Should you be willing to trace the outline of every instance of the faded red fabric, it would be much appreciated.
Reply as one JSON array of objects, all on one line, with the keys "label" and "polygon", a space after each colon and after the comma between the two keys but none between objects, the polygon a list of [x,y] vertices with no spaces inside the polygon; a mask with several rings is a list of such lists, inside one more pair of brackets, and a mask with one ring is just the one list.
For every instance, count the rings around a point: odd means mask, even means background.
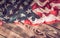
[{"label": "faded red fabric", "polygon": [[[28,24],[32,26],[38,26],[39,24],[53,24],[58,22],[60,22],[60,19],[57,19],[57,17],[59,12],[59,8],[57,6],[55,6],[52,8],[52,6],[51,3],[57,4],[60,3],[60,0],[49,0],[49,2],[46,3],[44,6],[39,6],[38,3],[34,2],[34,4],[31,6],[32,7],[32,11],[41,18],[37,19],[37,21],[35,21],[35,23],[33,23],[33,21],[31,21],[31,19],[24,20],[24,24]],[[44,1],[47,1],[47,0],[39,0],[40,2],[44,3]],[[41,21],[44,20],[43,23]],[[39,20],[39,19],[42,19],[42,20]],[[42,8],[40,9],[40,8]],[[38,21],[38,22],[37,22]],[[40,21],[40,22],[39,22]]]},{"label": "faded red fabric", "polygon": [[3,21],[0,21],[0,26],[3,25]]}]

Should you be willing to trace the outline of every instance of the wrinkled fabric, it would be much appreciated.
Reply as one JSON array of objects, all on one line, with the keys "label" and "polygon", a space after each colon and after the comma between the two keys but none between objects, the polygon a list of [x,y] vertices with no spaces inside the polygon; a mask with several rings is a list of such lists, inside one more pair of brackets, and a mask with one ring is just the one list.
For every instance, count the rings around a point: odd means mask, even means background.
[{"label": "wrinkled fabric", "polygon": [[0,19],[6,22],[7,23],[12,23],[17,20],[20,20],[17,22],[21,22],[25,24],[32,25],[46,24],[54,24],[52,23],[60,22],[60,17],[59,16],[60,12],[59,14],[60,8],[60,0],[36,0],[38,1],[34,0],[1,0],[0,3]]}]

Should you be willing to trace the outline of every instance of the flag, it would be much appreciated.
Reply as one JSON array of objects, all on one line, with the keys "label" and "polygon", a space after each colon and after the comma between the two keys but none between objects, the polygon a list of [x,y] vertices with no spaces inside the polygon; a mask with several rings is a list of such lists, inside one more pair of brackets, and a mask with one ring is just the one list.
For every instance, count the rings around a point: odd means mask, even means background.
[{"label": "flag", "polygon": [[[35,21],[33,21],[31,20],[32,17],[28,18],[30,21],[29,22],[31,21],[32,22],[32,24],[41,24],[42,23],[42,24],[53,24],[53,23],[56,23],[58,21],[60,22],[60,20],[56,18],[58,17],[59,12],[58,12],[59,9],[58,9],[58,6],[60,5],[59,1],[57,4],[55,0],[54,1],[48,1],[46,0],[47,1],[41,2],[41,0],[39,0],[37,1],[35,0],[35,2],[33,2],[33,4],[31,5],[33,13],[34,13],[41,18],[37,19],[35,18]],[[54,8],[57,7],[56,9],[57,9],[56,11]],[[51,5],[53,3],[53,6]],[[41,3],[43,4],[41,5]],[[44,3],[46,3],[45,5]],[[40,2],[39,2],[40,1]],[[53,7],[54,6],[54,7]],[[60,17],[59,17],[60,18]]]},{"label": "flag", "polygon": [[[56,20],[57,22],[60,22],[60,17],[58,18],[59,15],[58,15],[60,10],[60,2],[56,2],[56,0],[37,0],[37,1],[36,0],[10,0],[8,1],[8,0],[3,0],[0,2],[0,9],[1,9],[1,13],[2,13],[2,15],[0,15],[0,17],[1,17],[5,19],[2,21],[8,22],[10,23],[16,21],[16,19],[25,24],[33,25],[34,26],[35,25],[35,26],[40,24],[53,24],[53,23],[56,23]],[[57,0],[57,1],[59,1],[59,0]],[[6,16],[8,16],[6,17]],[[2,1],[3,1],[3,2]],[[8,17],[8,18],[7,18]]]}]

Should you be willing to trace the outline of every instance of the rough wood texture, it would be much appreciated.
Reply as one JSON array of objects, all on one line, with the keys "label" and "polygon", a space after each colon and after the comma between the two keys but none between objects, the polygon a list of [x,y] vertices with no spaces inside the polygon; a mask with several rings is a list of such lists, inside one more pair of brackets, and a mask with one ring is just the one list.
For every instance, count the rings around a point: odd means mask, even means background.
[{"label": "rough wood texture", "polygon": [[21,23],[17,25],[15,24],[8,23],[4,23],[1,27],[0,25],[0,38],[60,38],[60,26],[59,28],[60,24],[60,23],[58,23],[51,25],[41,24],[40,26],[36,26],[24,25]]}]

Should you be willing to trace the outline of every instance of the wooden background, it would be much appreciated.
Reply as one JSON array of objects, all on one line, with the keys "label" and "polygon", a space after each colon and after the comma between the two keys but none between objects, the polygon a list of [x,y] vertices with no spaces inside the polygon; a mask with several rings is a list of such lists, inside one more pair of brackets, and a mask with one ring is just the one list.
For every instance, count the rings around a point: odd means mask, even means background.
[{"label": "wooden background", "polygon": [[1,25],[0,28],[0,38],[60,38],[60,23],[56,23],[51,25],[42,24],[39,26],[35,26],[25,25],[21,23],[17,24],[17,25],[13,23],[3,23],[2,27]]}]

